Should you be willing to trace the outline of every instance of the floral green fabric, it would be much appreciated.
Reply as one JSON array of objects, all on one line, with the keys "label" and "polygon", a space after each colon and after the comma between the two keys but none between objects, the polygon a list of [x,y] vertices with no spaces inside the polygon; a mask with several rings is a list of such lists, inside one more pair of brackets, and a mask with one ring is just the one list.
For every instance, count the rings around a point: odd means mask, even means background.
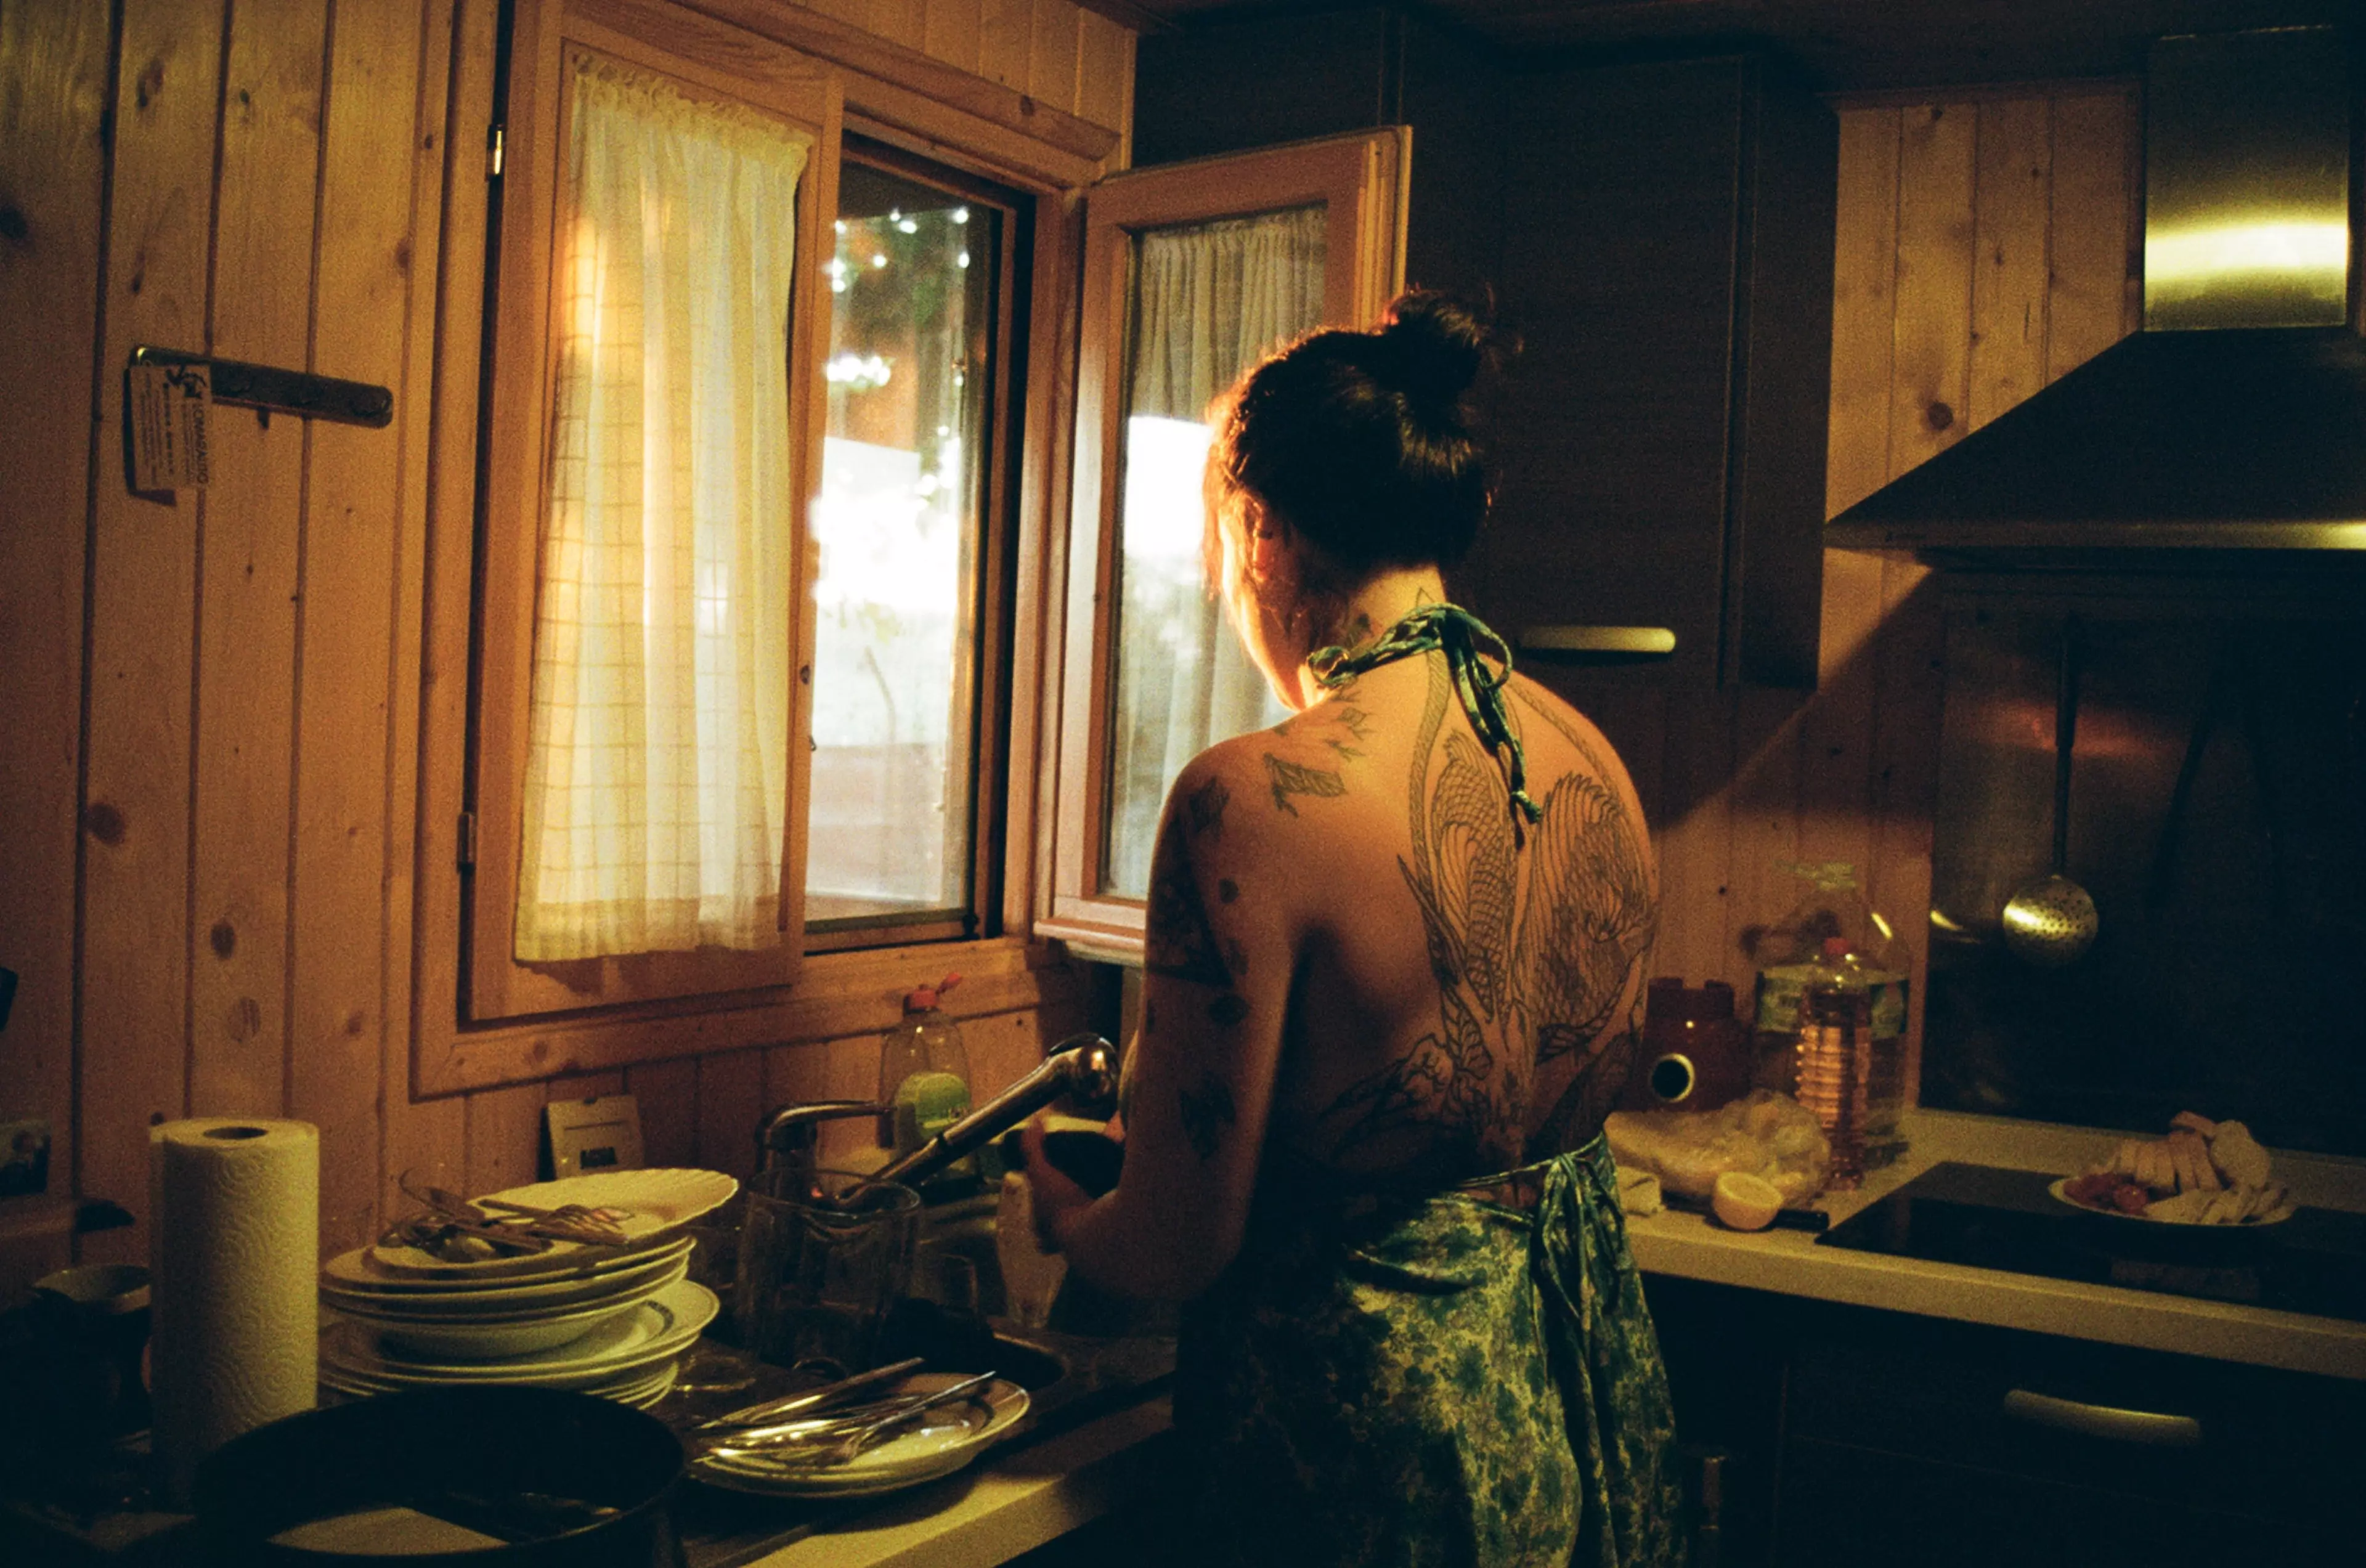
[{"label": "floral green fabric", "polygon": [[1194,1462],[1192,1529],[1191,1561],[1478,1568],[1523,1563],[1618,1568],[1680,1563],[1673,1418],[1663,1366],[1625,1232],[1611,1156],[1599,1137],[1579,1152],[1429,1196],[1324,1196],[1290,1173],[1268,1173],[1241,1256],[1215,1289],[1186,1311],[1178,1359],[1175,1415]]}]

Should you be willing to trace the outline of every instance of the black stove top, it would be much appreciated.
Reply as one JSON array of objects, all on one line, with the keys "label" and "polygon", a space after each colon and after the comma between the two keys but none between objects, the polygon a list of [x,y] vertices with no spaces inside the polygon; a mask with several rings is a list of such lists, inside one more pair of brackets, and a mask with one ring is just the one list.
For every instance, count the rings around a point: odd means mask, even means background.
[{"label": "black stove top", "polygon": [[2366,1322],[2366,1215],[2304,1207],[2282,1224],[2252,1227],[2173,1225],[2098,1213],[2066,1204],[2046,1190],[2056,1177],[1948,1161],[1937,1166],[1819,1238],[1821,1245]]}]

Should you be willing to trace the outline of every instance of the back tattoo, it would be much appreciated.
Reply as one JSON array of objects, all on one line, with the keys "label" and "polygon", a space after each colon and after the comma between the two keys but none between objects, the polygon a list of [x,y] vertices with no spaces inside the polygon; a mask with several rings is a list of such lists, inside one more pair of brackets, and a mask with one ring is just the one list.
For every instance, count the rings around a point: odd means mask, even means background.
[{"label": "back tattoo", "polygon": [[[1583,758],[1584,769],[1561,775],[1544,796],[1542,820],[1523,836],[1495,761],[1459,726],[1438,740],[1453,696],[1444,660],[1433,657],[1408,789],[1411,852],[1398,863],[1423,921],[1429,964],[1440,993],[1440,1023],[1399,1061],[1350,1087],[1324,1115],[1352,1119],[1335,1152],[1412,1136],[1425,1141],[1426,1156],[1473,1173],[1556,1153],[1572,1132],[1594,1122],[1622,1087],[1632,1040],[1617,1041],[1582,1068],[1533,1139],[1522,1140],[1531,1084],[1524,1073],[1592,1046],[1603,1034],[1651,945],[1657,925],[1640,829],[1608,784],[1606,761],[1552,710],[1518,693],[1523,706],[1559,733]],[[1636,985],[1629,1010],[1639,1013],[1642,987]]]}]

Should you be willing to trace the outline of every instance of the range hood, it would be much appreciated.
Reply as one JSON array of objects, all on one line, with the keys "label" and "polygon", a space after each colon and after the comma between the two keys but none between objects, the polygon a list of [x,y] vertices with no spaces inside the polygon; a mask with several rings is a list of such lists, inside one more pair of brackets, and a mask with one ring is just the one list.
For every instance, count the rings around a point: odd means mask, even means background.
[{"label": "range hood", "polygon": [[1930,559],[1989,566],[2134,564],[2209,567],[2239,556],[2325,563],[2321,551],[2366,551],[2366,344],[2351,324],[2350,92],[2345,40],[2329,28],[2160,39],[2153,48],[2146,88],[2145,327],[1836,517],[1826,527],[1829,545],[1913,551]]}]

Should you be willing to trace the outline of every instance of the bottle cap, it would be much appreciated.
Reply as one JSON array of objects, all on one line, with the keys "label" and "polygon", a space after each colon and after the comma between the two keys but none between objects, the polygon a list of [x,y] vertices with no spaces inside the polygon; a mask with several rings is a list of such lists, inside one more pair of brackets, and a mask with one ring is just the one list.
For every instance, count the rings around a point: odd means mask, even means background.
[{"label": "bottle cap", "polygon": [[907,993],[902,1003],[907,1013],[934,1010],[940,1006],[941,995],[959,986],[963,977],[958,974],[952,974],[945,976],[934,986],[921,986]]}]

